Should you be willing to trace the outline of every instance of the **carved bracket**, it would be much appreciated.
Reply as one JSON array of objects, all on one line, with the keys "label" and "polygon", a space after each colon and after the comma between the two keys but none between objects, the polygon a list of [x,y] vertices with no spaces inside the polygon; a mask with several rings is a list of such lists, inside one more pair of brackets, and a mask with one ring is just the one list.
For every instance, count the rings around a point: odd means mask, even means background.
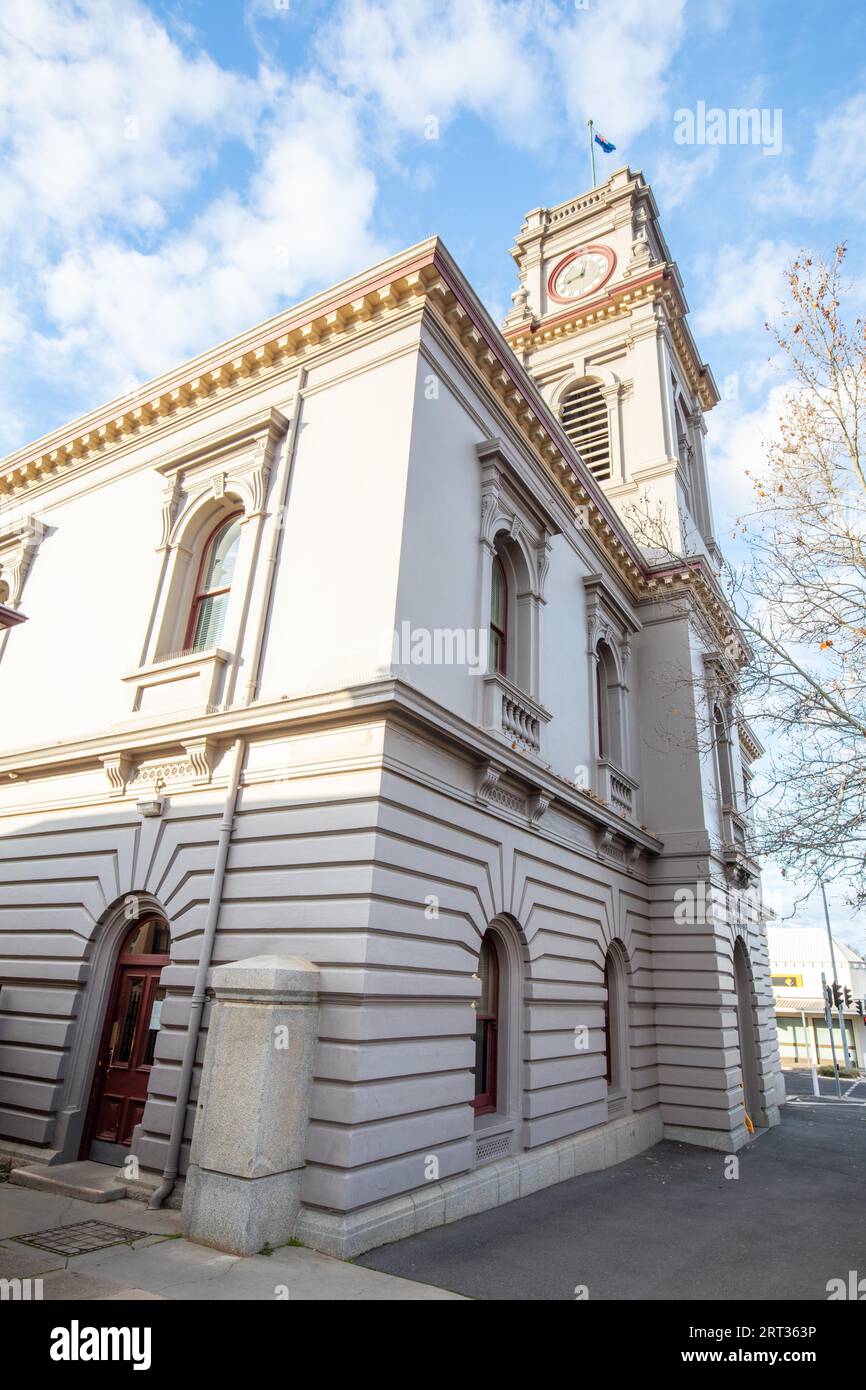
[{"label": "carved bracket", "polygon": [[193,780],[195,784],[206,784],[210,782],[219,752],[219,741],[212,737],[203,737],[183,744],[193,771]]},{"label": "carved bracket", "polygon": [[530,797],[528,804],[528,810],[530,823],[534,825],[540,822],[552,803],[554,798],[551,794],[540,791]]},{"label": "carved bracket", "polygon": [[116,797],[124,795],[132,770],[132,761],[128,753],[112,753],[101,758],[102,763],[109,785],[111,795]]},{"label": "carved bracket", "polygon": [[481,802],[488,802],[491,794],[498,784],[504,769],[498,765],[489,761],[482,764],[478,770],[476,786],[476,798]]},{"label": "carved bracket", "polygon": [[519,815],[527,815],[527,801],[519,795],[501,786],[500,781],[505,769],[488,760],[478,770],[476,786],[476,798],[482,805],[495,805]]},{"label": "carved bracket", "polygon": [[17,606],[27,577],[46,531],[46,525],[37,517],[29,514],[20,517],[17,523],[5,522],[0,531],[0,601],[12,608]]}]

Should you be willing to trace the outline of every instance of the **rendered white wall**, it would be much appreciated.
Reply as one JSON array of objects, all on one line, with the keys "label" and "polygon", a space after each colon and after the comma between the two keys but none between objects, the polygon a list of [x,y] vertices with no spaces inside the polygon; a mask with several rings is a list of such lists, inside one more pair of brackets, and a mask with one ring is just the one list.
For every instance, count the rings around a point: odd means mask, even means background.
[{"label": "rendered white wall", "polygon": [[283,536],[261,686],[263,698],[341,689],[384,673],[391,657],[384,635],[393,628],[400,557],[415,369],[414,355],[404,355],[305,395]]}]

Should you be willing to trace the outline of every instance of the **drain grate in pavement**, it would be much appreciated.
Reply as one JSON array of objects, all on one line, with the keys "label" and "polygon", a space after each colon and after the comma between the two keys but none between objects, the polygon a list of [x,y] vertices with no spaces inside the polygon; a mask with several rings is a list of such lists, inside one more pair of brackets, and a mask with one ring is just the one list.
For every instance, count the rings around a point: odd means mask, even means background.
[{"label": "drain grate in pavement", "polygon": [[104,1222],[92,1220],[51,1229],[15,1239],[20,1243],[60,1255],[73,1256],[88,1253],[121,1243],[126,1243],[143,1238],[149,1233],[129,1229]]}]

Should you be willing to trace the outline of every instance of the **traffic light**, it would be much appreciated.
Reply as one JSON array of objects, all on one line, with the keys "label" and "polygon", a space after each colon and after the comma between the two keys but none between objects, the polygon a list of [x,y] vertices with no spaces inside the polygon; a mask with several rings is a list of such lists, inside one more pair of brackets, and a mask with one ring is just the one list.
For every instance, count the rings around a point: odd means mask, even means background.
[{"label": "traffic light", "polygon": [[866,1025],[866,1000],[860,998],[855,1000],[856,1011],[860,1016],[865,1027]]},{"label": "traffic light", "polygon": [[850,1010],[853,1006],[853,994],[849,987],[844,987],[843,993],[844,995],[845,1007]]},{"label": "traffic light", "polygon": [[833,992],[830,985],[825,983],[824,986],[824,991],[825,1001],[827,1008],[832,1008],[834,1001],[833,996]]},{"label": "traffic light", "polygon": [[832,987],[832,999],[837,1009],[842,1007],[842,994],[841,989],[837,982],[834,980]]}]

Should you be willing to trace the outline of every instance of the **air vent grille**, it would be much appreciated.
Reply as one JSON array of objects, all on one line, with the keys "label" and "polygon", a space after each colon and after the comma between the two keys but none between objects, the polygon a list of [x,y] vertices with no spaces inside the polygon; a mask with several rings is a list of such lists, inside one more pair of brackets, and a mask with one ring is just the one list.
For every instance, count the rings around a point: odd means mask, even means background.
[{"label": "air vent grille", "polygon": [[511,1133],[505,1133],[476,1141],[475,1157],[478,1164],[507,1156],[511,1147]]}]

